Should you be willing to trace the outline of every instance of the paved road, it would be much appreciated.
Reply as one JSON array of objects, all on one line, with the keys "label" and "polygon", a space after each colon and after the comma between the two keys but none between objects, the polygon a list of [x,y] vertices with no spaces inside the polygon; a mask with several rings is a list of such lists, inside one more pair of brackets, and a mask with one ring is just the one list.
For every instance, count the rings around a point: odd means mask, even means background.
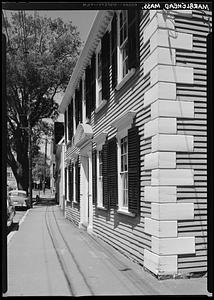
[{"label": "paved road", "polygon": [[4,296],[63,296],[118,295],[207,295],[206,286],[206,278],[201,279],[177,280],[169,280],[159,281],[153,276],[106,244],[99,239],[89,235],[84,231],[79,229],[69,221],[65,219],[61,210],[54,202],[50,203],[44,199],[43,204],[35,205],[33,209],[29,209],[24,217],[18,230],[8,242],[8,291]]}]

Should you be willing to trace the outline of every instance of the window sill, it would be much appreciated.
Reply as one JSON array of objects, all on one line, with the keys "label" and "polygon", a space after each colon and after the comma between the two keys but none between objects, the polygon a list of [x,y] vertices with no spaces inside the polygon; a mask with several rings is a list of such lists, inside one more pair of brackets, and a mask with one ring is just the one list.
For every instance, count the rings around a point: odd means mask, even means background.
[{"label": "window sill", "polygon": [[95,109],[95,113],[97,113],[106,105],[107,101],[108,100],[102,100],[99,106]]},{"label": "window sill", "polygon": [[118,90],[120,90],[125,84],[135,73],[136,69],[134,68],[132,68],[128,73],[116,87],[115,89]]},{"label": "window sill", "polygon": [[117,213],[126,215],[131,217],[135,217],[136,215],[135,214],[128,211],[126,210],[121,209],[117,210]]},{"label": "window sill", "polygon": [[102,206],[97,206],[97,210],[98,209],[102,210],[107,211],[107,208],[106,208]]}]

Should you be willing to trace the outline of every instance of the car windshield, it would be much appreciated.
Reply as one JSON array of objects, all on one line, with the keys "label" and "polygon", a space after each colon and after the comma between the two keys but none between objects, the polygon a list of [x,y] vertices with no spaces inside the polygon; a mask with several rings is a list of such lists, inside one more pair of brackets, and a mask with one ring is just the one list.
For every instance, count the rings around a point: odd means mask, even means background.
[{"label": "car windshield", "polygon": [[10,194],[10,196],[15,196],[26,197],[26,192],[24,191],[11,191]]}]

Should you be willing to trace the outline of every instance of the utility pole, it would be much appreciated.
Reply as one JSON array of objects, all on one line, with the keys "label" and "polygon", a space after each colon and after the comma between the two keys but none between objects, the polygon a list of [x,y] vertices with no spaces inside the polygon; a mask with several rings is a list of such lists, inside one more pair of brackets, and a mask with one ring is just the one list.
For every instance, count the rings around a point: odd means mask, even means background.
[{"label": "utility pole", "polygon": [[30,117],[30,113],[28,116],[28,154],[29,168],[29,172],[28,176],[29,180],[29,193],[30,203],[30,207],[32,207],[32,161],[31,144],[31,130]]}]

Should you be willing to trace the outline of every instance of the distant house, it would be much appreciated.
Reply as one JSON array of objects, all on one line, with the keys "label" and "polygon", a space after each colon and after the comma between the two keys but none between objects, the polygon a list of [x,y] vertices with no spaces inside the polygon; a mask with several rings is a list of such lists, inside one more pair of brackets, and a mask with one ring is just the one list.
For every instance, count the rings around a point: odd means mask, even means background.
[{"label": "distant house", "polygon": [[7,185],[12,188],[15,189],[17,188],[17,184],[16,179],[12,171],[11,167],[7,166]]},{"label": "distant house", "polygon": [[103,10],[98,13],[70,80],[59,108],[65,117],[64,152],[60,147],[60,175],[65,188],[59,191],[60,201],[64,201],[65,216],[78,226],[94,234],[158,276],[165,275],[204,274],[207,270],[207,221],[206,100],[207,36],[210,30],[211,12],[206,11],[206,21],[201,11],[171,10],[166,11],[156,10]]}]

